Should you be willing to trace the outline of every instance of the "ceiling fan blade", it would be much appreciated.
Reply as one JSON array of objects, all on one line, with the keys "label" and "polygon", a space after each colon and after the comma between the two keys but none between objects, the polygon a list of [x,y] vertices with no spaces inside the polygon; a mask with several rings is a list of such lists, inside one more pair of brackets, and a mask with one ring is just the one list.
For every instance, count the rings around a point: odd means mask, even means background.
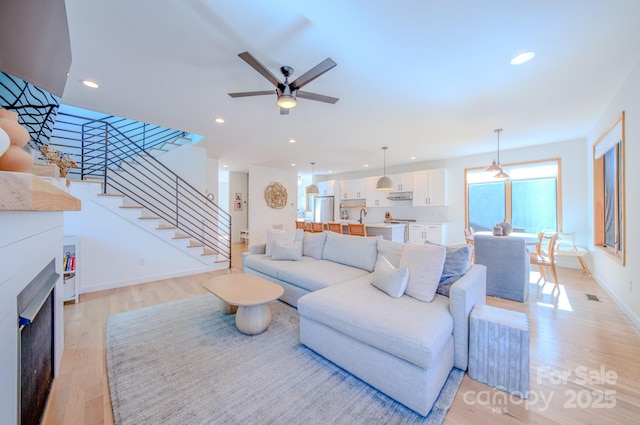
[{"label": "ceiling fan blade", "polygon": [[315,93],[303,91],[297,91],[297,97],[300,98],[328,103],[334,104],[340,99],[338,98],[332,97]]},{"label": "ceiling fan blade", "polygon": [[296,90],[311,82],[337,65],[331,58],[328,58],[323,61],[311,69],[300,76],[289,85],[292,90]]},{"label": "ceiling fan blade", "polygon": [[278,87],[281,83],[269,70],[252,55],[246,51],[237,55],[243,60],[261,74],[275,86]]},{"label": "ceiling fan blade", "polygon": [[282,108],[280,108],[280,115],[288,115],[289,113],[290,109]]},{"label": "ceiling fan blade", "polygon": [[275,93],[275,91],[273,90],[269,90],[267,91],[262,91],[242,92],[228,93],[230,97],[234,98],[241,97],[256,96],[267,95],[271,95]]}]

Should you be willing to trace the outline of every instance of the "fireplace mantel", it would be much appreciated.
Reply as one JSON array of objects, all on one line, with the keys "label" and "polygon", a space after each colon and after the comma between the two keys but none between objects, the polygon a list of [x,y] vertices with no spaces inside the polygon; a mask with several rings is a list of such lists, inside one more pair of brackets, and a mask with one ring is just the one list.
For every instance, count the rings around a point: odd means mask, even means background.
[{"label": "fireplace mantel", "polygon": [[53,185],[41,178],[33,174],[29,173],[10,172],[0,171],[0,211],[79,211],[81,208],[81,201],[63,190]]}]

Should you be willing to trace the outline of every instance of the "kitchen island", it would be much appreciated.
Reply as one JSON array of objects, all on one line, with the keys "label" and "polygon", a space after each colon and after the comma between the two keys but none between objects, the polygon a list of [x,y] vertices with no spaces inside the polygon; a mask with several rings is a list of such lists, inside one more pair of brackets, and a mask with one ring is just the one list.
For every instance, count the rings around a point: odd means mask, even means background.
[{"label": "kitchen island", "polygon": [[[385,239],[397,242],[404,243],[405,241],[405,224],[385,223],[369,223],[365,222],[366,232],[368,237],[382,236]],[[348,233],[348,221],[341,221],[343,228],[343,233]],[[355,219],[354,221],[350,221],[352,223],[358,223]]]}]

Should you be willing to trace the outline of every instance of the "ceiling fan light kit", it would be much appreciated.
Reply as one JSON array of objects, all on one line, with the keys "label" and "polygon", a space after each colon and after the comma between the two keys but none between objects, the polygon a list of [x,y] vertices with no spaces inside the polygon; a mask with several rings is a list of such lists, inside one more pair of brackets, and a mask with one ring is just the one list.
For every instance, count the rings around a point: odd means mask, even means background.
[{"label": "ceiling fan light kit", "polygon": [[378,179],[376,187],[377,190],[392,190],[393,188],[393,183],[391,179],[387,176],[386,175],[386,150],[389,149],[385,146],[386,147],[382,147],[384,159],[383,168],[383,176]]},{"label": "ceiling fan light kit", "polygon": [[[311,92],[299,91],[299,89],[317,78],[337,65],[330,57],[326,59],[290,83],[288,79],[294,72],[293,68],[287,66],[283,66],[279,69],[285,78],[283,83],[276,77],[261,63],[252,55],[248,52],[243,52],[237,55],[258,72],[276,87],[277,103],[280,108],[280,115],[287,115],[290,109],[294,108],[297,104],[297,97],[311,100],[334,104],[340,99]],[[228,93],[232,98],[241,97],[269,95],[273,94],[273,91],[255,91],[251,92]]]}]

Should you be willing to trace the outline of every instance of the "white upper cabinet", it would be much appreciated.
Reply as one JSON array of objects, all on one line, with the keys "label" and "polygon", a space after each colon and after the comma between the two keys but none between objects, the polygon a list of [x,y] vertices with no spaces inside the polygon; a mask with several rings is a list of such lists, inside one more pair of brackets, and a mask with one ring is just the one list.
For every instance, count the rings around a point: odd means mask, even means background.
[{"label": "white upper cabinet", "polygon": [[447,169],[434,169],[421,171],[413,173],[413,206],[447,206]]},{"label": "white upper cabinet", "polygon": [[377,190],[377,183],[381,176],[377,176],[373,177],[366,178],[366,191],[367,207],[387,207],[391,205],[391,201],[388,200],[387,197],[390,191],[386,190]]},{"label": "white upper cabinet", "polygon": [[393,186],[393,191],[398,191],[409,192],[413,190],[413,173],[403,173],[399,174],[395,174],[387,176],[392,180]]},{"label": "white upper cabinet", "polygon": [[319,189],[319,196],[334,196],[335,194],[335,180],[330,180],[328,181],[318,182],[317,185]]},{"label": "white upper cabinet", "polygon": [[343,180],[339,181],[340,195],[340,199],[366,199],[366,178],[361,179]]}]

